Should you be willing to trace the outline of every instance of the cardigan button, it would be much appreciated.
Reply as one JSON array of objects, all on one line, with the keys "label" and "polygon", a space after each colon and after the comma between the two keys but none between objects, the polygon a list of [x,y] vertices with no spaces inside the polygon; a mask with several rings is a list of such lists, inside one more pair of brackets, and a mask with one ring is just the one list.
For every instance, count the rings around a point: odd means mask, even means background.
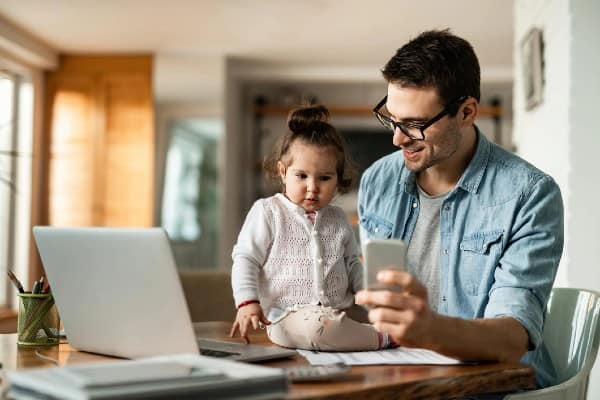
[{"label": "cardigan button", "polygon": [[313,236],[317,236],[318,235],[318,231],[317,230],[313,230],[312,233]]}]

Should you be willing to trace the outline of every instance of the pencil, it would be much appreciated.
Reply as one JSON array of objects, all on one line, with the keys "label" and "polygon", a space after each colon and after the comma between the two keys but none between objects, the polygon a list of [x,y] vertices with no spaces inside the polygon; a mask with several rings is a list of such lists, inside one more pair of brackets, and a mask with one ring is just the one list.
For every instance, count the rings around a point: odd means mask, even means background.
[{"label": "pencil", "polygon": [[7,273],[10,279],[14,286],[18,289],[19,293],[24,293],[24,291],[23,287],[21,283],[16,277],[12,271],[8,270]]}]

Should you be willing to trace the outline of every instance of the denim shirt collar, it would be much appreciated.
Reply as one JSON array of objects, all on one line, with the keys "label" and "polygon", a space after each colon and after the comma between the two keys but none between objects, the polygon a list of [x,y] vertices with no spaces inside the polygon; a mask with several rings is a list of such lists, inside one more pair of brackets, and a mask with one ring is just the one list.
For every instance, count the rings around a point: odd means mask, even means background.
[{"label": "denim shirt collar", "polygon": [[[475,124],[474,126],[477,139],[477,143],[475,152],[458,182],[456,186],[464,190],[474,194],[478,191],[479,185],[485,172],[488,163],[490,151],[490,143]],[[403,168],[399,183],[404,184],[404,188],[406,192],[416,197],[417,196],[416,179],[416,174],[407,168]]]}]

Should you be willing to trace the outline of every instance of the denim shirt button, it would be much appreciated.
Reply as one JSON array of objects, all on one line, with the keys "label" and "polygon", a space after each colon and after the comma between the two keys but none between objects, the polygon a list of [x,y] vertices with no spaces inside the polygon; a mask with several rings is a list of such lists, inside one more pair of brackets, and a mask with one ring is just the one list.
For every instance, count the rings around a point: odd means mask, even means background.
[{"label": "denim shirt button", "polygon": [[450,209],[450,206],[449,205],[445,205],[444,209],[447,211],[451,210]]},{"label": "denim shirt button", "polygon": [[413,208],[417,208],[418,205],[417,202],[414,202],[412,206]]},{"label": "denim shirt button", "polygon": [[449,253],[448,250],[449,249],[444,249],[444,254],[448,255],[447,254]]},{"label": "denim shirt button", "polygon": [[444,302],[446,301],[446,296],[442,296],[441,300]]}]

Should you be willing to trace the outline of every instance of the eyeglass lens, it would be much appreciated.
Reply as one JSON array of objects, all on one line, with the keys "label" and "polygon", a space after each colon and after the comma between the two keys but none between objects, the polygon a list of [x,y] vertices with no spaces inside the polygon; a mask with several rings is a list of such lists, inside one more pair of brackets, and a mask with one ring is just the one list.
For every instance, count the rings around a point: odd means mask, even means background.
[{"label": "eyeglass lens", "polygon": [[400,129],[403,133],[412,139],[418,140],[422,140],[424,137],[423,132],[418,128],[405,125],[394,121],[390,118],[380,114],[381,113],[376,113],[376,117],[382,125],[393,132],[395,132],[396,127]]}]

